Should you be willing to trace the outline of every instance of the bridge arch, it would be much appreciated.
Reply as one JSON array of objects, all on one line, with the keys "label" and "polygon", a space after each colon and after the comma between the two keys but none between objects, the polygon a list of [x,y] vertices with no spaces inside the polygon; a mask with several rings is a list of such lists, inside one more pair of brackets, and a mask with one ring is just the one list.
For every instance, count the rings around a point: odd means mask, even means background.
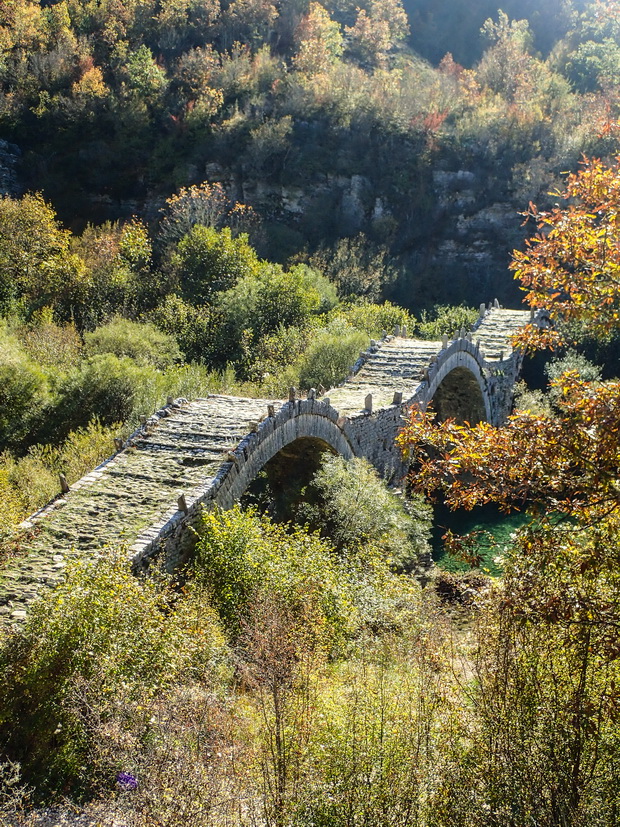
[{"label": "bridge arch", "polygon": [[467,340],[461,340],[474,350],[472,354],[468,349],[459,350],[455,349],[437,362],[437,366],[430,380],[427,395],[426,407],[432,402],[440,420],[453,418],[460,422],[468,421],[471,425],[481,421],[494,422],[493,408],[487,380],[481,362],[477,359],[475,350]]},{"label": "bridge arch", "polygon": [[[262,431],[251,435],[243,441],[231,457],[230,467],[223,474],[220,485],[214,493],[213,502],[224,509],[230,508],[243,494],[262,468],[284,448],[302,440],[311,440],[316,443],[321,443],[328,449],[349,459],[360,454],[358,449],[353,446],[338,423],[337,418],[328,416],[322,411],[315,413],[302,413],[297,411],[304,401],[286,404],[275,418],[272,427],[265,423]],[[312,402],[315,408],[328,407],[322,403]],[[288,407],[288,416],[282,415]]]}]

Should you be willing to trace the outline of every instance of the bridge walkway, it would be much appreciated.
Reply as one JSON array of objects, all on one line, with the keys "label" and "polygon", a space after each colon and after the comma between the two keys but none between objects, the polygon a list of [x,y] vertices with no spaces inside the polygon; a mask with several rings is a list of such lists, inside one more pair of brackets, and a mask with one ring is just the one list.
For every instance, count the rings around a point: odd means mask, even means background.
[{"label": "bridge walkway", "polygon": [[67,561],[86,552],[95,555],[106,547],[132,543],[138,535],[157,523],[174,507],[176,511],[179,492],[197,492],[208,485],[226,458],[251,428],[251,422],[265,415],[270,400],[238,398],[216,395],[184,405],[176,403],[153,417],[125,448],[71,486],[69,494],[59,497],[31,517],[24,527],[30,530],[27,556],[9,563],[0,573],[0,620],[8,616],[18,621],[25,616],[26,606],[35,596],[40,587],[58,580]]}]

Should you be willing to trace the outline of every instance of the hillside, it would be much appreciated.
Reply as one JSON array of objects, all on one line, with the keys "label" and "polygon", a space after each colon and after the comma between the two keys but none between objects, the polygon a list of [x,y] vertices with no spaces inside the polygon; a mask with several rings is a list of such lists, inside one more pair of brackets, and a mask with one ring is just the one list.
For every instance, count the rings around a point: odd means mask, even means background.
[{"label": "hillside", "polygon": [[543,204],[564,170],[575,169],[582,153],[605,155],[615,150],[603,127],[617,112],[618,33],[615,3],[513,3],[502,18],[490,3],[410,3],[404,11],[397,0],[362,4],[359,11],[343,2],[322,5],[237,1],[230,4],[202,0],[99,3],[74,0],[43,4],[18,0],[0,10],[0,132],[17,155],[17,178],[12,191],[42,190],[66,225],[80,233],[86,223],[139,216],[153,225],[165,200],[180,187],[203,182],[221,183],[231,199],[254,207],[262,225],[256,239],[261,255],[281,262],[364,232],[365,243],[388,250],[399,274],[386,295],[413,309],[439,302],[475,301],[481,292],[514,302],[517,294],[505,272],[510,252],[524,237],[517,212],[531,199]]}]

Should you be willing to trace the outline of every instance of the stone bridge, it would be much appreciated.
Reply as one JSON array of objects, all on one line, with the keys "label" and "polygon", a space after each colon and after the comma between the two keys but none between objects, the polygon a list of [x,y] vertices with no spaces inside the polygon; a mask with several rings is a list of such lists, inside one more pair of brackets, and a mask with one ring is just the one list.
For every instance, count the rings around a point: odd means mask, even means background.
[{"label": "stone bridge", "polygon": [[425,410],[431,402],[439,418],[453,417],[470,423],[485,420],[499,425],[510,412],[514,384],[521,366],[521,355],[511,349],[510,336],[531,318],[529,311],[505,310],[496,305],[480,308],[480,316],[472,331],[438,343],[407,338],[405,329],[372,342],[359,359],[346,382],[322,396],[311,390],[304,400],[292,393],[287,401],[213,395],[193,402],[173,401],[152,416],[117,453],[24,523],[26,553],[0,571],[0,621],[19,623],[41,587],[58,581],[68,559],[77,556],[97,556],[106,547],[126,544],[137,566],[164,544],[172,566],[183,552],[184,527],[196,520],[201,510],[216,505],[227,510],[245,491],[261,469],[281,452],[330,450],[346,457],[365,456],[386,479],[401,479],[407,470],[394,441],[407,411],[414,404]]}]

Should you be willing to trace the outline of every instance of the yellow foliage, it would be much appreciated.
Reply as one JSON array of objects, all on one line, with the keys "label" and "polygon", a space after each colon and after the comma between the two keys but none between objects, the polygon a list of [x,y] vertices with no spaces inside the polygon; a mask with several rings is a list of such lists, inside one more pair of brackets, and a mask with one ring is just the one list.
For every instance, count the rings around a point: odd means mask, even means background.
[{"label": "yellow foliage", "polygon": [[86,71],[79,80],[74,83],[72,87],[72,93],[74,97],[79,97],[83,99],[103,99],[108,93],[108,89],[105,83],[101,69],[97,66],[93,66]]}]

